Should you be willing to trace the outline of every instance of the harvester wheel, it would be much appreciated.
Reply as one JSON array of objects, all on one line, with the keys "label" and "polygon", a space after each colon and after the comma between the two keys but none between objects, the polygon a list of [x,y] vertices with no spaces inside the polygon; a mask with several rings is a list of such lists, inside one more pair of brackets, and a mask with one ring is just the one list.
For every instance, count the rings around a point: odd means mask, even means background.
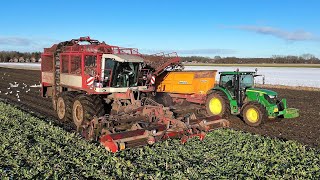
[{"label": "harvester wheel", "polygon": [[160,103],[161,104],[166,107],[169,107],[174,105],[174,103],[172,97],[167,93],[157,93],[155,97],[156,102]]},{"label": "harvester wheel", "polygon": [[58,96],[56,103],[56,110],[58,118],[60,121],[64,121],[66,114],[66,107],[65,98],[64,100],[63,96],[59,95],[61,96]]},{"label": "harvester wheel", "polygon": [[263,123],[267,118],[267,113],[265,108],[264,107],[264,106],[257,102],[248,102],[244,107],[242,113],[243,118],[246,124],[247,124],[250,126],[256,127]]},{"label": "harvester wheel", "polygon": [[217,91],[213,91],[213,92],[208,95],[207,94],[206,105],[206,110],[208,115],[215,116],[219,116],[223,118],[228,118],[231,112],[230,110],[230,106],[229,101],[227,97],[223,92]]},{"label": "harvester wheel", "polygon": [[73,101],[75,97],[78,94],[75,92],[64,92],[59,95],[56,102],[56,110],[58,117],[59,120],[64,122],[71,121],[72,119],[72,109]]},{"label": "harvester wheel", "polygon": [[99,95],[95,95],[79,94],[75,99],[74,104],[73,102],[72,115],[73,121],[78,131],[81,126],[82,125],[86,123],[91,121],[95,115],[96,116],[99,117],[104,115],[105,113],[104,105],[102,100]]}]

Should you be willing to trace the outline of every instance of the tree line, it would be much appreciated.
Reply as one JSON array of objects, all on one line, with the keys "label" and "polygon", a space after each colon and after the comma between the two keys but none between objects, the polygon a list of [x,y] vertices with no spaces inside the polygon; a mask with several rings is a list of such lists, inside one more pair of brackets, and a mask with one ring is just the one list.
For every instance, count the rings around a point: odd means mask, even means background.
[{"label": "tree line", "polygon": [[310,54],[304,54],[300,56],[287,56],[273,55],[272,57],[268,58],[247,58],[229,57],[225,57],[215,56],[214,58],[198,56],[182,57],[181,58],[183,62],[204,63],[228,64],[251,64],[264,63],[271,64],[269,63],[282,64],[320,64],[320,59]]},{"label": "tree line", "polygon": [[21,59],[21,58],[25,60],[28,59],[33,59],[33,58],[37,60],[38,61],[41,56],[41,52],[26,52],[10,51],[0,51],[0,62],[10,62],[10,60],[17,59]]},{"label": "tree line", "polygon": [[[320,64],[320,59],[311,54],[304,54],[300,56],[293,56],[287,55],[289,56],[273,55],[272,57],[268,58],[248,58],[228,57],[224,57],[216,56],[212,58],[211,57],[195,56],[181,57],[181,58],[183,62],[204,63],[228,64],[247,64],[266,63],[271,64],[269,63],[282,64]],[[41,57],[41,52],[30,52],[8,51],[0,51],[0,62],[16,62],[13,60],[18,59],[25,59],[23,60],[30,59],[35,59],[37,62]]]}]

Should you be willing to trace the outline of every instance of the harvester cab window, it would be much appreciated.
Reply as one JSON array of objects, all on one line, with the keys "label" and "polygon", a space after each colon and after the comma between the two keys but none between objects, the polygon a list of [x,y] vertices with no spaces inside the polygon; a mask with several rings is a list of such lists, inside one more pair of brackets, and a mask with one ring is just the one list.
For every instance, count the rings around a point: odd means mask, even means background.
[{"label": "harvester cab window", "polygon": [[117,87],[128,87],[137,86],[137,75],[139,64],[137,63],[128,62],[125,62],[121,63],[117,63],[115,78],[116,76],[116,83],[113,84]]},{"label": "harvester cab window", "polygon": [[96,60],[97,60],[96,56],[92,55],[87,55],[86,57],[85,55],[84,63],[85,61],[84,65],[85,63],[85,73],[93,77],[96,75]]},{"label": "harvester cab window", "polygon": [[112,73],[114,70],[115,64],[115,60],[110,58],[106,58],[105,61],[105,68],[103,70],[103,85],[104,87],[112,85],[110,83],[113,78],[114,77],[110,77],[114,74]]}]

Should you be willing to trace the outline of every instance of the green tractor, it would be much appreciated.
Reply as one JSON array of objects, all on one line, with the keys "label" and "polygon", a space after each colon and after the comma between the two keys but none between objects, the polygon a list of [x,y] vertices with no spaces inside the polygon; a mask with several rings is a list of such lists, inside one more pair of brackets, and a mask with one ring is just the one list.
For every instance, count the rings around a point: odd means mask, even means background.
[{"label": "green tractor", "polygon": [[287,104],[286,99],[278,100],[277,97],[277,93],[271,90],[255,88],[254,85],[254,78],[262,75],[257,75],[256,72],[243,72],[235,71],[233,72],[220,72],[220,80],[218,85],[208,92],[206,103],[206,110],[209,115],[217,115],[226,118],[231,114],[234,115],[240,115],[247,124],[251,126],[258,126],[269,118],[283,117],[284,118],[294,118],[299,116],[298,109],[292,108],[287,108]]}]

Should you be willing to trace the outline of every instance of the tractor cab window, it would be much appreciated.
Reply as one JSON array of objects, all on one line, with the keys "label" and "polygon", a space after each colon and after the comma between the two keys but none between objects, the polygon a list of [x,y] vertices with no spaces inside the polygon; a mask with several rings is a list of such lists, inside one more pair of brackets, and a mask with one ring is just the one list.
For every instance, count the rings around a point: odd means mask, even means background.
[{"label": "tractor cab window", "polygon": [[221,75],[220,80],[220,86],[225,88],[229,91],[232,96],[234,96],[234,86],[235,88],[236,75]]},{"label": "tractor cab window", "polygon": [[251,87],[253,87],[254,83],[254,79],[252,75],[250,74],[248,75],[241,75],[240,88],[243,89]]},{"label": "tractor cab window", "polygon": [[86,74],[92,76],[93,78],[96,74],[96,66],[97,68],[96,63],[97,59],[96,56],[92,55],[86,55],[84,61],[85,66],[85,70],[84,70]]},{"label": "tractor cab window", "polygon": [[234,85],[235,75],[221,75],[220,80],[220,86],[227,88],[227,89],[230,88],[234,87]]}]

